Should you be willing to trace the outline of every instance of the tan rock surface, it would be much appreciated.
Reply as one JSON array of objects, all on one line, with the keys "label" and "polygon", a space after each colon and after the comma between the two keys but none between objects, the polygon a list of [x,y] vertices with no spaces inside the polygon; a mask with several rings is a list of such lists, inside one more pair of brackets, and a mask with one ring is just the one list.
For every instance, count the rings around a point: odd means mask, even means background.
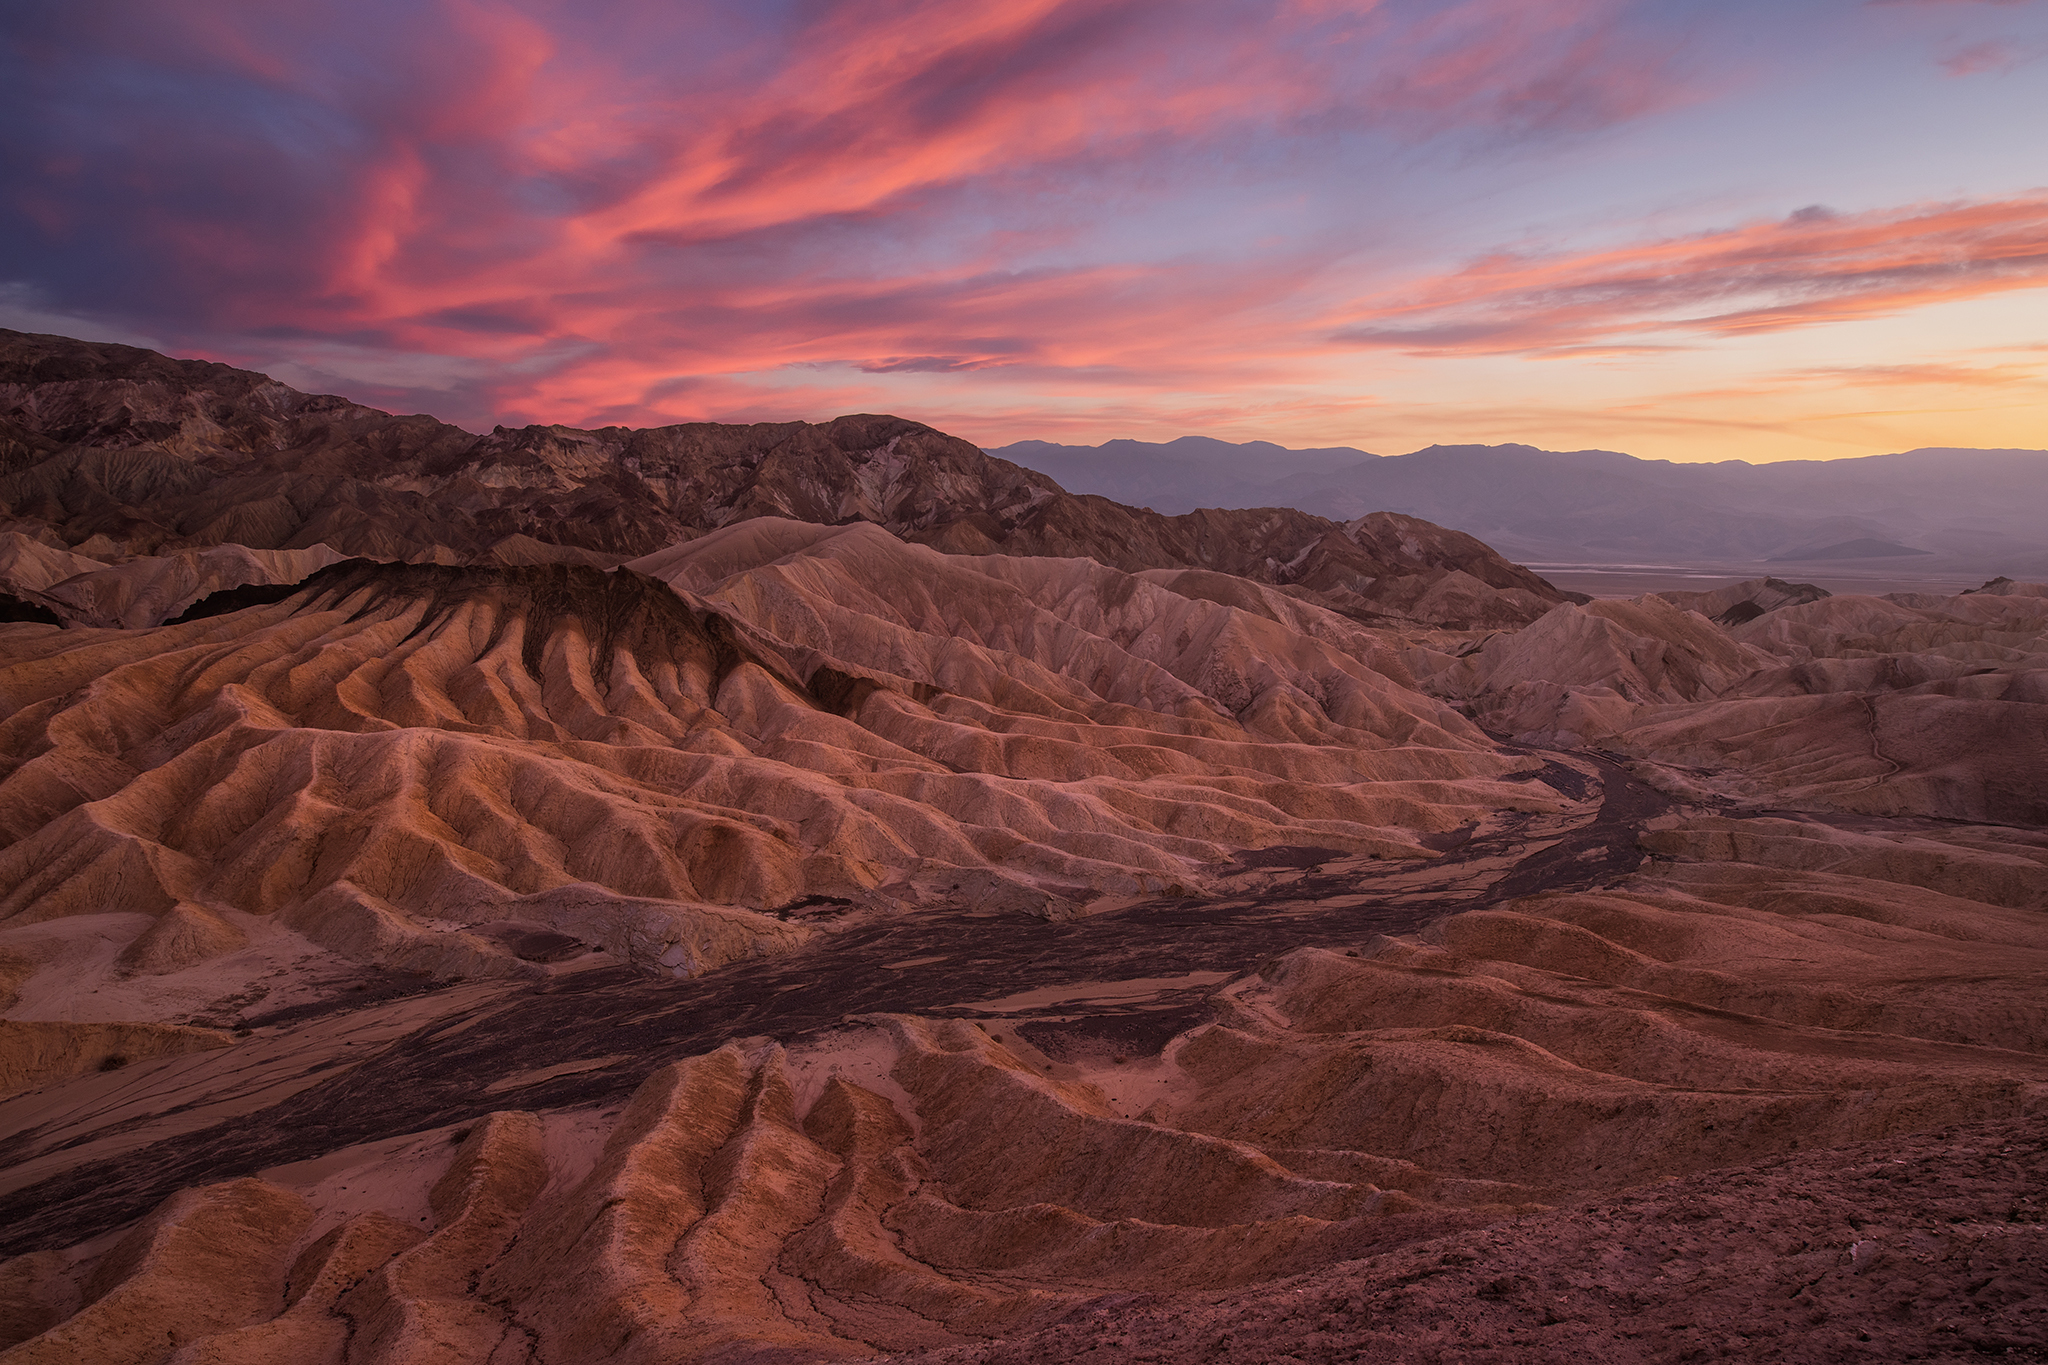
[{"label": "tan rock surface", "polygon": [[101,561],[51,545],[18,531],[0,532],[0,584],[18,595],[42,593],[52,586],[81,574],[101,571],[107,567]]},{"label": "tan rock surface", "polygon": [[303,1201],[288,1191],[249,1178],[175,1196],[113,1246],[92,1259],[75,1281],[83,1307],[66,1319],[0,1355],[12,1365],[144,1365],[171,1359],[187,1344],[277,1313],[283,1308],[288,1253],[312,1214]]},{"label": "tan rock surface", "polygon": [[[1043,1330],[1106,1293],[1181,1294],[1246,1286],[1490,1224],[1515,1247],[1514,1223],[1547,1206],[1727,1167],[1771,1172],[1790,1155],[1972,1123],[2039,1124],[2048,1110],[2048,933],[2032,912],[1914,886],[1915,848],[1887,863],[1875,839],[1764,832],[1755,837],[1835,846],[1837,861],[1790,887],[1764,862],[1657,862],[1611,890],[1531,896],[1444,919],[1423,936],[1291,951],[1215,994],[1215,1016],[1140,1057],[1039,1048],[1063,1035],[964,1003],[952,1017],[882,1014],[850,1019],[791,1048],[754,1038],[659,1068],[624,1106],[549,1119],[507,1110],[410,1146],[376,1145],[308,1167],[174,1198],[117,1245],[0,1263],[0,1320],[41,1328],[9,1360],[103,1339],[129,1351],[120,1328],[177,1263],[233,1279],[245,1296],[174,1320],[179,1354],[107,1354],[104,1359],[248,1360],[286,1343],[332,1361],[713,1361],[750,1351],[821,1360]],[[241,1210],[273,1207],[260,1237]],[[1687,835],[1746,835],[1727,820]]]},{"label": "tan rock surface", "polygon": [[255,550],[235,543],[165,556],[137,556],[112,567],[96,565],[45,588],[45,596],[69,611],[70,619],[84,625],[130,629],[156,625],[176,617],[210,594],[242,586],[296,583],[344,556],[324,545],[292,550]]},{"label": "tan rock surface", "polygon": [[1722,624],[1659,597],[1556,607],[1534,625],[1457,653],[1423,646],[1403,657],[1428,690],[1454,700],[1482,726],[1538,744],[1604,745],[1661,764],[1666,789],[1692,795],[1825,806],[1864,813],[2039,825],[2048,819],[2039,778],[2048,754],[2048,615],[2034,586],[2005,582],[1999,590],[1953,596],[1819,597],[1758,581],[1699,597],[1702,605],[1784,603]]},{"label": "tan rock surface", "polygon": [[1843,1359],[2040,1348],[2030,1166],[1998,1165],[2048,1119],[2047,588],[2002,579],[1960,596],[1835,597],[1774,579],[1620,602],[1573,601],[1461,533],[1383,511],[1343,525],[1273,508],[1162,517],[1060,488],[911,421],[473,434],[307,395],[225,367],[11,334],[0,338],[0,573],[16,620],[0,625],[0,1323],[4,1360],[526,1365],[826,1360],[923,1350],[949,1359],[1162,1358]]},{"label": "tan rock surface", "polygon": [[221,1031],[148,1023],[83,1023],[0,1019],[0,1099],[91,1071],[113,1071],[137,1061],[229,1046],[231,1038]]},{"label": "tan rock surface", "polygon": [[145,633],[14,629],[0,674],[9,754],[0,806],[12,843],[0,852],[0,913],[9,925],[118,912],[157,920],[121,957],[126,971],[183,971],[238,948],[245,935],[221,915],[273,916],[319,945],[360,961],[442,976],[536,974],[492,927],[524,921],[624,960],[686,973],[804,942],[811,930],[774,914],[816,896],[911,905],[974,883],[989,903],[1035,914],[1068,914],[1100,896],[1197,885],[1241,848],[1304,843],[1398,858],[1428,856],[1415,833],[1454,829],[1496,809],[1563,809],[1555,794],[1503,782],[1532,764],[1498,754],[1467,722],[1370,666],[1396,663],[1341,616],[1295,607],[1310,636],[1266,615],[1181,596],[1086,560],[949,559],[865,525],[830,529],[761,518],[644,562],[694,594],[694,610],[643,578],[556,567],[499,570],[340,566],[295,600]]}]

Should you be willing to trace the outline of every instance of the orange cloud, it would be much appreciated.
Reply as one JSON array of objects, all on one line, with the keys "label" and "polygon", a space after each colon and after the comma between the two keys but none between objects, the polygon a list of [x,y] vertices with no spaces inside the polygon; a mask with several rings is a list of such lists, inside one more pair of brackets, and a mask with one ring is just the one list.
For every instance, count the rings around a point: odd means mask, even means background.
[{"label": "orange cloud", "polygon": [[2014,364],[1975,366],[1939,363],[1877,364],[1832,368],[1814,368],[1797,371],[1787,377],[1785,382],[1795,384],[1827,379],[1850,385],[1890,386],[1899,384],[1994,389],[2039,386],[2043,380],[2038,366]]},{"label": "orange cloud", "polygon": [[[393,346],[513,355],[518,333],[609,338],[642,314],[768,278],[778,287],[848,270],[834,235],[943,232],[948,195],[1024,201],[1129,168],[1141,176],[1216,139],[1267,139],[1306,126],[1365,126],[1417,136],[1465,125],[1494,134],[1600,126],[1672,98],[1657,76],[1662,54],[1629,44],[1612,23],[1628,0],[1466,0],[1448,5],[1342,4],[1296,7],[1248,28],[1246,6],[1224,0],[1004,0],[967,7],[938,0],[860,0],[820,7],[781,40],[756,81],[667,68],[628,49],[575,40],[566,17],[453,0],[420,8],[417,40],[392,56],[402,99],[342,87],[331,68],[341,36],[310,20],[298,28],[246,0],[229,0],[171,43],[185,64],[213,63],[266,90],[314,91],[354,123],[358,147],[322,167],[335,191],[297,234],[222,232],[219,220],[152,211],[160,241],[179,242],[184,273],[235,284],[196,292],[228,324],[387,334]],[[291,183],[258,161],[207,168],[223,205],[273,198]],[[624,17],[647,28],[651,52],[693,37],[678,15],[643,6]],[[288,257],[302,288],[297,298],[251,279]],[[979,259],[986,266],[1032,241],[1030,228]],[[962,265],[926,257],[917,272],[928,279]],[[812,246],[792,282],[793,242]],[[885,356],[910,349],[886,340],[873,349]]]},{"label": "orange cloud", "polygon": [[[1399,407],[1412,427],[1517,420],[1550,402],[1622,417],[1652,410],[1660,355],[1716,340],[1891,314],[2043,283],[2048,197],[1793,218],[1595,251],[1501,252],[1449,269],[1429,228],[1466,218],[1474,167],[1535,178],[1547,147],[1597,151],[1597,134],[1744,77],[1674,53],[1704,25],[1644,0],[827,0],[749,6],[734,0],[353,0],[38,5],[0,44],[0,114],[22,130],[0,153],[0,255],[25,263],[0,288],[33,315],[96,318],[183,352],[284,371],[294,383],[466,421],[642,422],[808,416],[887,407],[987,438],[1211,429],[1356,444]],[[2025,381],[1924,356],[1858,352],[1848,364],[1726,380],[1728,405],[1799,389],[1900,383],[2005,401]],[[1522,394],[1483,356],[1571,357]]]},{"label": "orange cloud", "polygon": [[1589,253],[1493,256],[1357,310],[1334,334],[1339,342],[1424,354],[1548,354],[1671,343],[1674,339],[1729,336],[1891,315],[1923,306],[2048,285],[2048,192],[2005,200],[1839,216],[1816,206],[1778,221]]}]

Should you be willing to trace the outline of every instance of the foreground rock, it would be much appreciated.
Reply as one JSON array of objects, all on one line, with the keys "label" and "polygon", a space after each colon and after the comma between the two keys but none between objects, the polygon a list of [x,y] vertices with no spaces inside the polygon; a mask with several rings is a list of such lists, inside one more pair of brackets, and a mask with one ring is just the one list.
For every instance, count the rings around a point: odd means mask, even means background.
[{"label": "foreground rock", "polygon": [[1434,863],[1299,849],[1247,860],[1207,898],[1146,903],[1065,924],[928,912],[817,940],[802,951],[672,984],[601,967],[538,984],[507,980],[272,1008],[246,996],[209,1051],[143,1057],[38,1089],[0,1106],[0,1221],[16,1259],[0,1263],[0,1317],[18,1360],[353,1360],[365,1341],[388,1361],[826,1359],[919,1349],[993,1361],[1141,1352],[1170,1357],[1465,1353],[1819,1359],[1851,1340],[1882,1358],[2036,1344],[2032,1171],[2006,1159],[2039,1148],[2048,1084],[2048,934],[2041,919],[2048,836],[1956,826],[1689,813],[1595,760],[1558,756],[1541,773],[1560,810],[1494,815]]},{"label": "foreground rock", "polygon": [[[1687,859],[1689,823],[1646,834],[1672,851],[1612,886],[1490,900],[1411,934],[1296,947],[1220,984],[1172,959],[1172,940],[1132,923],[1121,962],[1159,975],[1033,987],[986,928],[877,945],[913,999],[918,975],[983,956],[1011,992],[917,1012],[859,1012],[820,1029],[776,1028],[666,1062],[631,1031],[664,1007],[643,990],[398,1001],[411,1023],[382,1027],[378,1007],[260,1027],[230,1051],[130,1066],[122,1127],[94,1133],[86,1080],[43,1093],[10,1141],[23,1191],[86,1209],[117,1179],[219,1163],[255,1139],[281,1158],[170,1196],[128,1233],[72,1245],[45,1216],[35,1245],[0,1266],[0,1312],[20,1360],[353,1361],[368,1340],[387,1361],[721,1360],[736,1352],[814,1360],[1017,1338],[931,1359],[1006,1361],[1141,1350],[1175,1359],[1388,1349],[1420,1361],[1452,1348],[1675,1360],[1689,1350],[1798,1361],[1868,1335],[1880,1353],[2040,1344],[2038,1184],[2048,1097],[2048,931],[2001,859],[1950,845],[1978,899],[1916,887],[1910,842],[1809,826],[1805,840],[1846,851],[1831,871],[1788,875],[1769,862]],[[1273,883],[1235,951],[1341,926],[1372,906],[1371,880],[1341,861]],[[405,1065],[419,1127],[337,1146],[334,1127],[388,1068]],[[842,966],[829,951],[762,965],[754,1000],[799,1001]],[[195,1127],[240,1090],[257,1100],[224,1130]],[[1766,857],[1783,833],[1714,828]],[[1148,1044],[1146,1019],[1198,1018]],[[205,1278],[234,1284],[234,1298],[190,1293]],[[2021,851],[2041,883],[2048,840]]]},{"label": "foreground rock", "polygon": [[2048,1183],[2048,1144],[2037,1121],[1962,1126],[1699,1176],[1481,1231],[1462,1232],[1255,1289],[1206,1296],[1120,1297],[1076,1312],[1058,1326],[1003,1343],[890,1357],[906,1365],[1021,1365],[1041,1361],[1373,1360],[1392,1363],[1461,1361],[1524,1365],[1728,1360],[1823,1365],[1845,1360],[2034,1359],[2048,1352],[2048,1306],[2039,1267],[2048,1245],[2040,1192]]}]

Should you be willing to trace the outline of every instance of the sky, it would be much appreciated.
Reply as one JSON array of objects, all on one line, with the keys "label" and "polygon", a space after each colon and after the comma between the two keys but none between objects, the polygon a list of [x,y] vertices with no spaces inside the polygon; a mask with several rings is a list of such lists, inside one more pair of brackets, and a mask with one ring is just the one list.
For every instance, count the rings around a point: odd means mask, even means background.
[{"label": "sky", "polygon": [[824,419],[843,412],[897,412],[987,446],[1196,435],[1398,453],[1435,443],[1518,442],[1676,460],[1837,458],[1929,446],[2048,447],[2048,0],[405,0],[9,0],[0,10],[0,326],[137,344],[263,370],[295,386],[470,427]]}]

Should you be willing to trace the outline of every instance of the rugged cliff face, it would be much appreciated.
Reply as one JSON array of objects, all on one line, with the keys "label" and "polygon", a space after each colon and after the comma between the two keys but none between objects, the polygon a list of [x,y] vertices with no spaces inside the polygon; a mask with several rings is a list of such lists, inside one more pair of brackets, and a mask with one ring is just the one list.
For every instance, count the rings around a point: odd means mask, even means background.
[{"label": "rugged cliff face", "polygon": [[1519,625],[1568,597],[1473,539],[1411,518],[1371,517],[1344,526],[1294,510],[1205,511],[1175,518],[1065,491],[1055,482],[923,425],[891,416],[853,415],[822,424],[682,425],[656,429],[532,427],[477,436],[424,416],[397,417],[329,396],[305,395],[258,374],[121,346],[0,332],[0,510],[22,534],[87,554],[165,557],[230,543],[262,552],[325,546],[341,555],[458,562],[556,559],[611,564],[756,516],[829,524],[865,521],[950,552],[1090,558],[1123,570],[1198,568],[1301,589],[1349,614]]}]

